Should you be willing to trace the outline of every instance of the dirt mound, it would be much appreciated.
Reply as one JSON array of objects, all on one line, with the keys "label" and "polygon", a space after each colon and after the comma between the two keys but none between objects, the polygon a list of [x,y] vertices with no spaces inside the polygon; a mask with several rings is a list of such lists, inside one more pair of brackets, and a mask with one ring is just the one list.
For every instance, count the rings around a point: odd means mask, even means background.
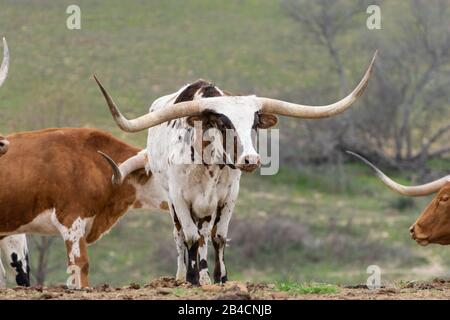
[{"label": "dirt mound", "polygon": [[164,288],[189,287],[193,287],[188,283],[182,282],[183,281],[178,281],[173,277],[162,277],[151,281],[151,282],[145,285],[145,288],[157,288],[161,287]]},{"label": "dirt mound", "polygon": [[63,285],[58,286],[25,288],[19,287],[8,289],[0,289],[0,299],[62,299],[101,300],[108,299],[119,300],[180,299],[205,300],[211,299],[220,300],[239,300],[272,299],[280,300],[289,299],[336,299],[340,300],[357,299],[450,299],[450,281],[441,279],[435,279],[431,281],[402,281],[397,283],[386,285],[377,290],[370,290],[364,285],[336,287],[336,291],[332,293],[309,293],[290,291],[283,291],[273,284],[259,283],[247,283],[231,281],[223,285],[212,284],[198,287],[176,280],[172,277],[162,277],[143,285],[133,283],[123,287],[113,287],[108,284],[100,284],[94,287],[81,290],[72,290]]}]

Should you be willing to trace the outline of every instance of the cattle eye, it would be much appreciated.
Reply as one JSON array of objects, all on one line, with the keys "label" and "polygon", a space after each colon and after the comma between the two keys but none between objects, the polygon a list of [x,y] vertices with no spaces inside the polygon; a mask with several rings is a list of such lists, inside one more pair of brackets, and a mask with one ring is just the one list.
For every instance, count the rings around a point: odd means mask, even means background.
[{"label": "cattle eye", "polygon": [[215,118],[211,121],[213,125],[219,129],[223,129],[225,126],[223,122],[220,117],[216,117],[218,118]]},{"label": "cattle eye", "polygon": [[440,202],[447,202],[450,198],[450,196],[448,195],[443,195],[440,200]]},{"label": "cattle eye", "polygon": [[201,116],[190,116],[187,118],[187,122],[190,126],[194,127],[195,126],[195,122],[202,122],[203,120]]}]

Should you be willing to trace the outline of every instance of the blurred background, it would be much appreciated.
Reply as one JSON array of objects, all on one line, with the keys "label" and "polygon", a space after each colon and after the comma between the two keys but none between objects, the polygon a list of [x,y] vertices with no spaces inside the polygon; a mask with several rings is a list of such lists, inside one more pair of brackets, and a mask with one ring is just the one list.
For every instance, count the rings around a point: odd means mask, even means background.
[{"label": "blurred background", "polygon": [[[425,279],[450,275],[450,248],[438,246],[420,247],[409,238],[408,229],[431,198],[412,199],[393,194],[376,179],[368,168],[345,156],[344,150],[350,149],[366,156],[401,182],[409,184],[425,182],[450,173],[450,0],[396,1],[211,0],[94,1],[0,0],[0,36],[7,37],[11,56],[10,74],[0,93],[0,130],[3,134],[52,127],[93,127],[106,130],[138,146],[145,147],[146,133],[125,134],[116,127],[92,78],[93,72],[99,76],[129,117],[144,114],[153,100],[199,78],[213,81],[220,87],[237,94],[254,94],[309,104],[323,104],[335,101],[347,94],[360,79],[376,48],[381,52],[367,91],[350,111],[334,119],[316,121],[280,119],[280,172],[274,176],[246,175],[242,180],[240,198],[230,226],[230,247],[226,250],[230,279],[254,281],[315,281],[347,284],[365,282],[367,266],[375,264],[382,268],[382,281]],[[105,282],[115,285],[146,282],[157,276],[176,274],[176,252],[168,214],[158,210],[134,210],[126,215],[105,237],[90,247],[91,281],[94,285]],[[66,259],[61,238],[30,236],[33,283],[65,283]],[[75,3],[81,7],[81,30],[67,30],[66,7]],[[372,4],[381,6],[381,30],[368,30],[366,8]]]}]

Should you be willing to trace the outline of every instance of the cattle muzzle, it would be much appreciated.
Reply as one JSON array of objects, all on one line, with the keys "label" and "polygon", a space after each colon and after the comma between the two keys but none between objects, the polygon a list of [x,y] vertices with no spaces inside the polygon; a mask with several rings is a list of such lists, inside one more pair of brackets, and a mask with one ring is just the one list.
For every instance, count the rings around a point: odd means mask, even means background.
[{"label": "cattle muzzle", "polygon": [[0,137],[0,155],[4,155],[8,150],[9,146],[9,141],[2,137]]},{"label": "cattle muzzle", "polygon": [[429,236],[426,236],[417,231],[416,224],[414,223],[409,229],[410,235],[412,239],[416,241],[419,245],[424,246],[428,245],[430,243],[429,238]]},{"label": "cattle muzzle", "polygon": [[257,154],[250,154],[248,155],[242,156],[239,160],[237,165],[235,166],[239,169],[245,172],[249,172],[250,173],[254,171],[260,167],[261,165],[261,159],[259,155]]}]

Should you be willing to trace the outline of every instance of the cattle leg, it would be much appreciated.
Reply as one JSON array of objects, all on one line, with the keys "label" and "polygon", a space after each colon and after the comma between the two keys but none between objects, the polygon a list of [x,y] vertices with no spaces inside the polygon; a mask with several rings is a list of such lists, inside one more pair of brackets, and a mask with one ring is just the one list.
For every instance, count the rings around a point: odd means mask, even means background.
[{"label": "cattle leg", "polygon": [[30,272],[28,251],[26,237],[23,233],[18,235],[15,235],[6,237],[0,242],[0,246],[4,253],[6,258],[7,263],[12,269],[15,274],[15,279],[18,286],[30,287]]},{"label": "cattle leg", "polygon": [[224,283],[228,280],[224,257],[229,223],[232,215],[232,210],[234,206],[232,206],[227,203],[225,205],[218,208],[215,216],[214,223],[211,233],[212,240],[215,251],[215,257],[214,280],[215,283]]},{"label": "cattle leg", "polygon": [[185,202],[181,200],[182,201],[174,201],[171,205],[172,209],[180,224],[184,235],[185,243],[188,253],[187,265],[186,280],[194,285],[198,285],[199,283],[198,255],[199,241],[201,237],[199,231],[192,218],[191,213],[188,207]]},{"label": "cattle leg", "polygon": [[199,258],[199,284],[204,285],[211,284],[208,268],[207,259],[207,255],[208,249],[207,244],[211,228],[210,229],[210,225],[211,217],[207,217],[199,220],[198,225],[200,231],[201,237],[199,241],[199,252],[198,250]]},{"label": "cattle leg", "polygon": [[182,231],[181,232],[175,228],[174,229],[173,234],[177,249],[177,267],[176,280],[184,282],[185,280],[186,282],[187,266],[186,268],[187,260],[187,249]]},{"label": "cattle leg", "polygon": [[213,244],[215,251],[215,258],[214,279],[214,283],[224,283],[228,280],[226,268],[224,260],[224,255],[226,243],[226,240],[223,238],[214,236],[213,240]]},{"label": "cattle leg", "polygon": [[69,286],[76,289],[85,288],[89,287],[88,275],[89,269],[89,262],[87,252],[87,245],[86,241],[84,237],[81,237],[77,242],[73,242],[69,240],[65,240],[65,242],[68,258],[68,272],[70,276],[68,283]]},{"label": "cattle leg", "polygon": [[[89,264],[87,252],[87,244],[85,236],[86,228],[86,220],[79,217],[74,218],[73,215],[70,220],[60,222],[55,211],[51,218],[53,223],[60,233],[65,243],[68,257],[68,272],[70,276],[67,282],[68,286],[73,287],[77,289],[89,287],[88,278]],[[71,215],[65,215],[68,217]]]},{"label": "cattle leg", "polygon": [[187,267],[186,280],[190,283],[194,285],[199,285],[199,276],[198,255],[199,241],[194,241],[188,249],[188,256]]},{"label": "cattle leg", "polygon": [[0,289],[6,288],[6,272],[2,263],[1,258],[1,249],[0,252]]},{"label": "cattle leg", "polygon": [[186,281],[186,271],[187,273],[186,264],[186,260],[187,248],[185,244],[184,234],[183,233],[182,228],[175,211],[173,205],[170,208],[170,214],[171,214],[174,226],[173,231],[173,236],[176,244],[177,252],[177,267],[176,280],[182,281]]}]

